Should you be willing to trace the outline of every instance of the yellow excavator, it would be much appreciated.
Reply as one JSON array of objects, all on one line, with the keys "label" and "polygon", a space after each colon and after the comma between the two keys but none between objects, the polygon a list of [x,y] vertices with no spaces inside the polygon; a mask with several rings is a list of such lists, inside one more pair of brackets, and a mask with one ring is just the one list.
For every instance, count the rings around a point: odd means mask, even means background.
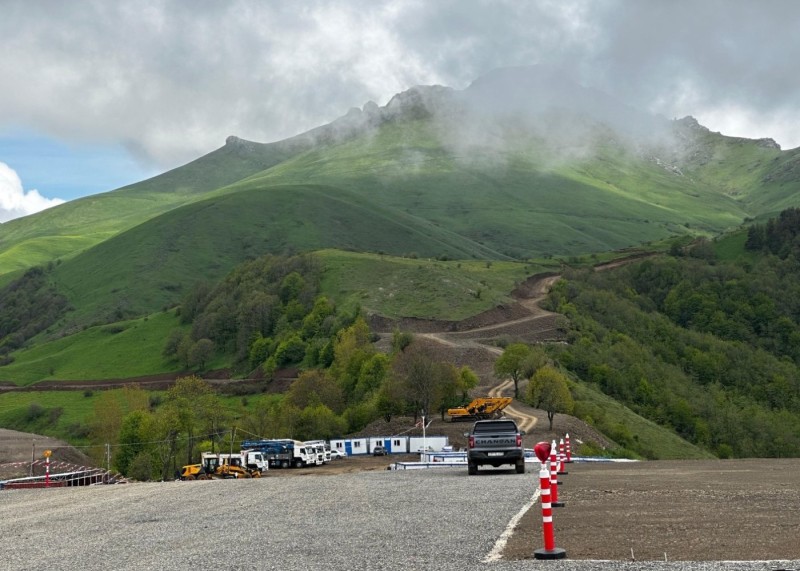
[{"label": "yellow excavator", "polygon": [[502,410],[508,406],[514,400],[510,397],[476,397],[469,404],[463,407],[449,408],[447,413],[450,418],[451,422],[462,421],[469,421],[496,418],[502,415]]}]

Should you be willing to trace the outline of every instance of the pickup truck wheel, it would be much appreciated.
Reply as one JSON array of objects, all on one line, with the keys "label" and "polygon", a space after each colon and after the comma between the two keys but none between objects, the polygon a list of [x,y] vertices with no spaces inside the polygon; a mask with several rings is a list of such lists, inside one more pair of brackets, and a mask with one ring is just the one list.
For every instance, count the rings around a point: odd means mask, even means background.
[{"label": "pickup truck wheel", "polygon": [[473,463],[468,463],[468,475],[477,475],[478,471],[478,467],[477,464]]},{"label": "pickup truck wheel", "polygon": [[516,462],[516,473],[519,474],[524,474],[525,472],[525,465],[524,460],[523,460]]}]

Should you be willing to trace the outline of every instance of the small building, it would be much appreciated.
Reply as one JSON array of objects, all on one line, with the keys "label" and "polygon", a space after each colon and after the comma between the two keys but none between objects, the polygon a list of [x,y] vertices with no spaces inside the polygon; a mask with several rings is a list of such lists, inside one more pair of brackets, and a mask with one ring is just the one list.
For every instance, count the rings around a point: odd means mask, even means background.
[{"label": "small building", "polygon": [[408,437],[404,436],[378,436],[369,438],[369,452],[373,453],[376,446],[380,445],[384,447],[389,454],[403,454],[408,452]]},{"label": "small building", "polygon": [[330,450],[336,450],[343,454],[347,455],[345,444],[345,439],[337,439],[333,440],[330,440]]},{"label": "small building", "polygon": [[439,452],[443,451],[445,447],[449,445],[449,438],[446,436],[440,436],[430,435],[432,436],[420,437],[413,436],[409,438],[409,447],[408,451],[411,453],[423,452],[425,448],[428,451]]},{"label": "small building", "polygon": [[331,449],[339,450],[348,456],[359,455],[365,455],[371,452],[369,447],[367,438],[350,438],[346,439],[331,440],[330,443]]}]

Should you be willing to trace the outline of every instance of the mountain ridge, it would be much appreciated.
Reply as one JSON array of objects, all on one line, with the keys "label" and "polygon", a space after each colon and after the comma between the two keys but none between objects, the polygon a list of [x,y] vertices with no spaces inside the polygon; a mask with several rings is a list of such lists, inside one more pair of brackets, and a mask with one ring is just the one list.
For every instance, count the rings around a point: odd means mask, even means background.
[{"label": "mountain ridge", "polygon": [[[263,144],[230,135],[221,147],[185,165],[139,183],[82,199],[0,226],[0,285],[30,266],[56,261],[64,287],[76,292],[105,291],[94,296],[98,300],[119,295],[140,315],[177,302],[180,293],[199,275],[219,276],[244,259],[266,252],[280,253],[332,248],[406,256],[499,260],[581,255],[621,249],[685,234],[711,236],[795,203],[800,175],[800,152],[784,151],[767,138],[753,141],[715,134],[690,117],[672,121],[646,115],[660,125],[656,137],[637,138],[638,129],[619,131],[601,118],[618,114],[638,118],[629,107],[540,68],[511,68],[484,75],[462,90],[441,86],[416,86],[395,95],[382,107],[370,101],[329,123],[281,141]],[[143,268],[140,283],[151,283],[149,291],[136,292],[134,273],[123,265],[134,260]],[[172,259],[183,275],[158,277],[162,259]],[[199,256],[173,231],[180,228],[197,243],[209,244]],[[106,320],[117,311],[107,305],[94,319]],[[96,276],[98,285],[76,287],[88,276]],[[488,95],[500,91],[492,105]]]}]

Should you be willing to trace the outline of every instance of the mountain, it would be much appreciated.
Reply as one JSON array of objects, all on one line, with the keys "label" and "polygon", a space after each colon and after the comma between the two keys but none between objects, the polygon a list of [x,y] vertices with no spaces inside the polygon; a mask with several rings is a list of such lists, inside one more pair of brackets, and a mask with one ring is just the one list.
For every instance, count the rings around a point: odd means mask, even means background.
[{"label": "mountain", "polygon": [[606,252],[685,234],[710,236],[800,202],[800,150],[783,151],[772,141],[726,137],[709,131],[691,118],[671,121],[636,110],[605,94],[582,87],[546,67],[524,67],[492,71],[461,91],[441,86],[417,86],[393,97],[383,108],[369,102],[333,122],[284,141],[265,144],[229,137],[223,147],[167,173],[114,191],[84,198],[0,226],[0,285],[33,265],[56,262],[51,278],[73,307],[66,329],[145,315],[177,303],[195,281],[216,281],[238,263],[265,253],[294,253],[329,248],[403,256],[447,259],[516,260]]}]

